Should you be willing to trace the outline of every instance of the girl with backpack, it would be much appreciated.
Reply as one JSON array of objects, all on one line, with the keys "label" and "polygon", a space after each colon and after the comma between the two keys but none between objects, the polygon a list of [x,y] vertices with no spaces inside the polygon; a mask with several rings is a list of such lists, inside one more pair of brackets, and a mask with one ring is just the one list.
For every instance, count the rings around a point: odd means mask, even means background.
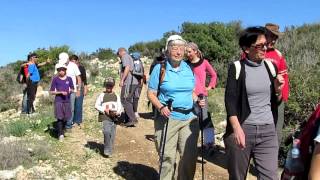
[{"label": "girl with backpack", "polygon": [[[200,94],[204,95],[205,102],[205,106],[202,109],[202,123],[203,130],[204,136],[204,144],[205,148],[209,150],[209,149],[213,148],[214,144],[214,129],[211,118],[210,118],[208,110],[208,91],[215,88],[217,81],[217,75],[215,71],[208,61],[202,57],[202,53],[199,49],[197,44],[193,42],[191,42],[187,44],[187,49],[186,47],[188,60],[187,62],[191,67],[195,77],[195,92],[197,96],[202,95]],[[207,73],[210,77],[210,81],[207,87],[206,86],[206,81]],[[197,105],[196,108],[197,112],[201,112],[200,111]]]}]

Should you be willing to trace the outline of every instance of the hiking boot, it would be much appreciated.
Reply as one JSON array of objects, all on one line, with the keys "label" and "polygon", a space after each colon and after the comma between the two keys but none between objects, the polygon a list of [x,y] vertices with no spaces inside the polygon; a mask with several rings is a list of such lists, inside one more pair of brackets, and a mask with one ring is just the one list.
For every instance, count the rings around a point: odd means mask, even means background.
[{"label": "hiking boot", "polygon": [[130,121],[126,123],[125,122],[124,126],[129,127],[134,127],[135,123],[136,122]]}]

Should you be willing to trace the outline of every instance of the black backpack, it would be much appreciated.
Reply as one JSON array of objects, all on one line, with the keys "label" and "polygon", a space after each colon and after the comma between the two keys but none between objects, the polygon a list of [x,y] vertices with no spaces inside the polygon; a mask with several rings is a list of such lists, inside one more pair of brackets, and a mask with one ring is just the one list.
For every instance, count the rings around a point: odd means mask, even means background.
[{"label": "black backpack", "polygon": [[21,69],[19,70],[16,78],[16,81],[21,84],[26,83],[26,77],[24,73],[24,66],[23,66],[19,68]]}]

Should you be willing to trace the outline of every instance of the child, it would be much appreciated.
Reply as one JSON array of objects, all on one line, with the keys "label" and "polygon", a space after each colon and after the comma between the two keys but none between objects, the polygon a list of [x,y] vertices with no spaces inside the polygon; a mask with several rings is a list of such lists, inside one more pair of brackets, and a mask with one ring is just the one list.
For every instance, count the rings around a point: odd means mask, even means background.
[{"label": "child", "polygon": [[58,70],[58,75],[53,78],[51,83],[50,94],[55,95],[54,110],[55,117],[57,120],[57,126],[56,126],[58,134],[59,139],[61,142],[64,138],[64,128],[67,121],[71,116],[70,94],[74,89],[74,85],[72,81],[71,77],[66,76],[66,72],[67,68],[65,64],[57,64],[56,67],[57,72]]},{"label": "child", "polygon": [[116,128],[116,124],[115,123],[120,115],[121,111],[121,107],[122,107],[119,96],[117,95],[113,92],[113,88],[115,84],[115,80],[111,77],[107,77],[104,82],[105,92],[101,93],[98,97],[95,104],[95,108],[99,111],[98,121],[103,122],[104,144],[104,153],[103,153],[105,157],[111,157],[112,153],[115,135]]}]

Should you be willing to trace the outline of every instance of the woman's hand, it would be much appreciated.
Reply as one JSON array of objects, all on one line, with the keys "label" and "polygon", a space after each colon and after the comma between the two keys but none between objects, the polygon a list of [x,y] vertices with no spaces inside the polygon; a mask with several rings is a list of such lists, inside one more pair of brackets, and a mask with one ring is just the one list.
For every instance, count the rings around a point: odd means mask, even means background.
[{"label": "woman's hand", "polygon": [[234,132],[234,138],[237,145],[242,149],[244,149],[246,147],[245,142],[245,135],[243,130],[241,126],[238,127],[233,130]]},{"label": "woman's hand", "polygon": [[162,106],[164,107],[161,107],[159,111],[160,111],[161,115],[167,118],[169,118],[171,112],[170,111],[167,106]]},{"label": "woman's hand", "polygon": [[275,92],[278,94],[281,94],[284,84],[284,82],[285,82],[282,74],[278,74],[276,78],[277,79],[274,79]]},{"label": "woman's hand", "polygon": [[201,108],[205,107],[205,99],[200,99],[202,100],[198,100],[198,104]]}]

